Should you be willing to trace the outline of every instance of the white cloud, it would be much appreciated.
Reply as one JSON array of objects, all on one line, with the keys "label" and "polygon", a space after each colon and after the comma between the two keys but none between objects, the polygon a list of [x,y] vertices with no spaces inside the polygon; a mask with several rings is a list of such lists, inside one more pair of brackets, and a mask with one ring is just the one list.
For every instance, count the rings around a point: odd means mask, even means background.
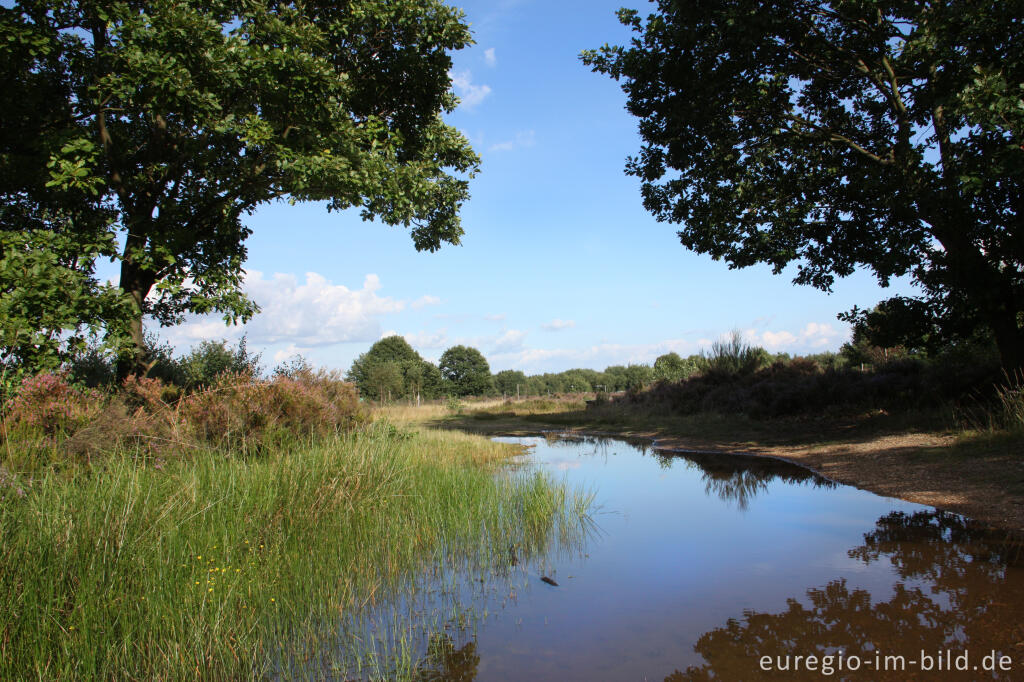
[{"label": "white cloud", "polygon": [[479,105],[492,91],[490,87],[485,84],[479,85],[472,83],[472,76],[470,70],[456,71],[449,72],[449,76],[452,80],[453,86],[457,95],[460,99],[460,106],[466,109],[472,109]]},{"label": "white cloud", "polygon": [[294,357],[303,355],[309,351],[309,348],[301,347],[294,344],[288,344],[288,346],[283,349],[276,351],[273,356],[273,360],[275,364],[279,364]]},{"label": "white cloud", "polygon": [[513,139],[493,144],[488,147],[488,151],[511,151],[517,149],[533,147],[536,143],[535,134],[534,130],[518,131]]},{"label": "white cloud", "polygon": [[485,62],[488,66],[493,67],[496,65],[496,59],[495,48],[489,48],[484,51]]},{"label": "white cloud", "polygon": [[352,289],[332,282],[316,272],[307,272],[302,284],[294,274],[277,273],[267,278],[260,271],[248,271],[243,284],[244,292],[262,308],[248,324],[227,328],[220,319],[213,316],[192,316],[185,324],[168,331],[165,335],[173,344],[189,344],[202,339],[221,338],[236,339],[246,333],[252,346],[286,344],[305,349],[347,342],[375,341],[380,337],[382,317],[400,312],[406,308],[407,302],[379,295],[380,281],[376,274],[367,274],[360,289]]},{"label": "white cloud", "polygon": [[449,346],[446,328],[435,332],[429,332],[423,331],[412,334],[404,334],[403,337],[412,347],[419,349],[435,349]]},{"label": "white cloud", "polygon": [[522,349],[524,340],[528,332],[514,329],[507,330],[493,342],[493,351],[497,353],[506,353],[515,352]]},{"label": "white cloud", "polygon": [[418,310],[430,305],[437,305],[441,303],[441,299],[438,297],[430,295],[425,295],[411,303],[411,308]]},{"label": "white cloud", "polygon": [[625,344],[603,343],[581,348],[538,349],[528,348],[507,351],[497,350],[489,359],[493,371],[504,369],[519,369],[529,373],[560,371],[573,367],[584,367],[602,370],[607,366],[645,363],[650,364],[660,355],[673,351],[685,356],[699,351],[699,346],[696,342],[682,339],[672,339],[649,344]]},{"label": "white cloud", "polygon": [[[494,351],[488,358],[493,370],[518,369],[529,373],[556,372],[575,367],[583,367],[601,370],[610,365],[651,364],[659,356],[669,352],[675,352],[685,357],[711,348],[714,339],[703,336],[704,332],[695,331],[690,333],[700,338],[679,338],[644,344],[620,344],[604,342],[581,348],[529,348],[495,344]],[[770,330],[759,332],[750,328],[742,332],[745,343],[762,346],[771,352],[810,353],[834,350],[849,337],[849,332],[829,324],[810,322],[798,331]],[[720,340],[728,339],[728,334],[722,334]]]},{"label": "white cloud", "polygon": [[759,334],[755,332],[747,332],[745,338],[760,345],[773,352],[785,351],[793,353],[833,350],[849,337],[848,332],[836,328],[829,324],[812,322],[807,324],[799,331],[793,332],[785,330],[775,331],[767,330]]},{"label": "white cloud", "polygon": [[484,316],[484,319],[488,321],[504,321],[506,317],[504,313],[498,314],[489,314]]},{"label": "white cloud", "polygon": [[564,320],[556,318],[549,322],[541,325],[542,328],[547,331],[559,331],[565,329],[572,328],[576,326],[575,320]]}]

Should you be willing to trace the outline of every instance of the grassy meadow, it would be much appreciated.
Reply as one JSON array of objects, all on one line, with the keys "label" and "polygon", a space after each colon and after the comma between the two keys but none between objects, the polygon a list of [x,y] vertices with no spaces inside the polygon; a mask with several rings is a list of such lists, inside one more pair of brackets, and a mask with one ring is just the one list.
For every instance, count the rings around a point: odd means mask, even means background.
[{"label": "grassy meadow", "polygon": [[[80,454],[73,439],[101,418],[95,415],[61,433],[49,433],[37,423],[5,421],[0,478],[0,679],[77,680],[257,679],[269,676],[310,677],[302,662],[315,651],[316,666],[344,671],[344,678],[417,678],[412,622],[395,629],[391,646],[405,661],[342,633],[369,606],[412,597],[424,586],[423,575],[457,569],[487,575],[507,568],[509,546],[516,546],[520,556],[539,555],[579,534],[589,502],[539,473],[501,473],[518,449],[464,433],[428,431],[362,415],[346,428],[286,437],[280,429],[254,447],[192,428],[189,421],[175,422],[180,434],[191,433],[193,439],[153,451],[150,440],[110,438],[110,449]],[[142,406],[134,413],[136,420],[157,419]]]}]

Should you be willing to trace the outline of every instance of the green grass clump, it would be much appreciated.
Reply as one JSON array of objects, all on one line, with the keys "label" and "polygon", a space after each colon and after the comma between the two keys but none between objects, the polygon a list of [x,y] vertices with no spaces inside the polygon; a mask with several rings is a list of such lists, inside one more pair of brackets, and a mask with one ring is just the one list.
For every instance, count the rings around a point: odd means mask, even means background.
[{"label": "green grass clump", "polygon": [[562,531],[578,523],[586,505],[541,475],[496,475],[494,465],[512,454],[512,447],[461,434],[402,430],[381,422],[346,435],[281,444],[257,458],[236,458],[214,450],[154,461],[127,449],[69,471],[53,468],[30,475],[0,468],[0,679],[85,680],[253,679],[291,666],[280,642],[315,650],[316,638],[332,636],[331,628],[364,605],[415,585],[415,576],[443,561],[470,562],[484,568],[511,545],[543,551]]}]

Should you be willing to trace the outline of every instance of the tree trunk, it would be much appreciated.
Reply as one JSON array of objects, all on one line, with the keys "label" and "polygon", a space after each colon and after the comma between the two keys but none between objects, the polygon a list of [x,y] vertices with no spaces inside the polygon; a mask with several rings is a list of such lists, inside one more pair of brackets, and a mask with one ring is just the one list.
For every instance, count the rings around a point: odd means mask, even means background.
[{"label": "tree trunk", "polygon": [[1002,367],[1008,376],[1024,380],[1024,331],[1017,324],[1018,313],[1014,311],[1009,311],[990,323],[1000,355]]},{"label": "tree trunk", "polygon": [[146,349],[143,324],[145,301],[154,283],[154,279],[151,273],[136,266],[129,257],[130,245],[126,245],[121,267],[120,288],[129,295],[133,307],[132,316],[127,322],[123,331],[128,348],[119,355],[117,366],[117,378],[120,383],[130,375],[143,376],[150,370],[153,364]]}]

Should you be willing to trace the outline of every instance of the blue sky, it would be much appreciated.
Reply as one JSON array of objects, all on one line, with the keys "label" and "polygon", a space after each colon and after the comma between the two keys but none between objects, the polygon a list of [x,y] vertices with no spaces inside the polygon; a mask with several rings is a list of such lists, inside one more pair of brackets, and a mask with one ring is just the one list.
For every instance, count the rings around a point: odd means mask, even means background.
[{"label": "blue sky", "polygon": [[[467,136],[484,161],[463,210],[464,242],[432,254],[416,252],[406,230],[361,221],[356,213],[328,214],[321,205],[268,205],[251,216],[246,289],[264,311],[245,327],[226,328],[220,318],[194,319],[178,328],[162,330],[162,336],[181,350],[204,338],[235,340],[247,332],[250,349],[261,351],[268,366],[299,352],[316,364],[343,369],[384,334],[402,334],[424,357],[435,361],[446,348],[459,343],[475,346],[488,358],[493,371],[518,368],[530,373],[651,361],[664,352],[694,353],[735,328],[773,352],[807,353],[838,349],[850,333],[835,315],[856,305],[863,307],[910,288],[902,281],[883,291],[866,271],[837,282],[832,295],[792,284],[793,271],[775,277],[766,265],[731,271],[725,264],[687,251],[678,243],[675,226],[657,223],[641,206],[638,181],[623,174],[625,158],[639,149],[636,122],[624,109],[625,97],[615,82],[586,68],[577,58],[581,50],[629,40],[614,12],[629,0],[494,0],[462,3],[477,44],[454,55],[453,82],[463,104],[447,119]],[[631,3],[646,13],[647,2]]]}]

